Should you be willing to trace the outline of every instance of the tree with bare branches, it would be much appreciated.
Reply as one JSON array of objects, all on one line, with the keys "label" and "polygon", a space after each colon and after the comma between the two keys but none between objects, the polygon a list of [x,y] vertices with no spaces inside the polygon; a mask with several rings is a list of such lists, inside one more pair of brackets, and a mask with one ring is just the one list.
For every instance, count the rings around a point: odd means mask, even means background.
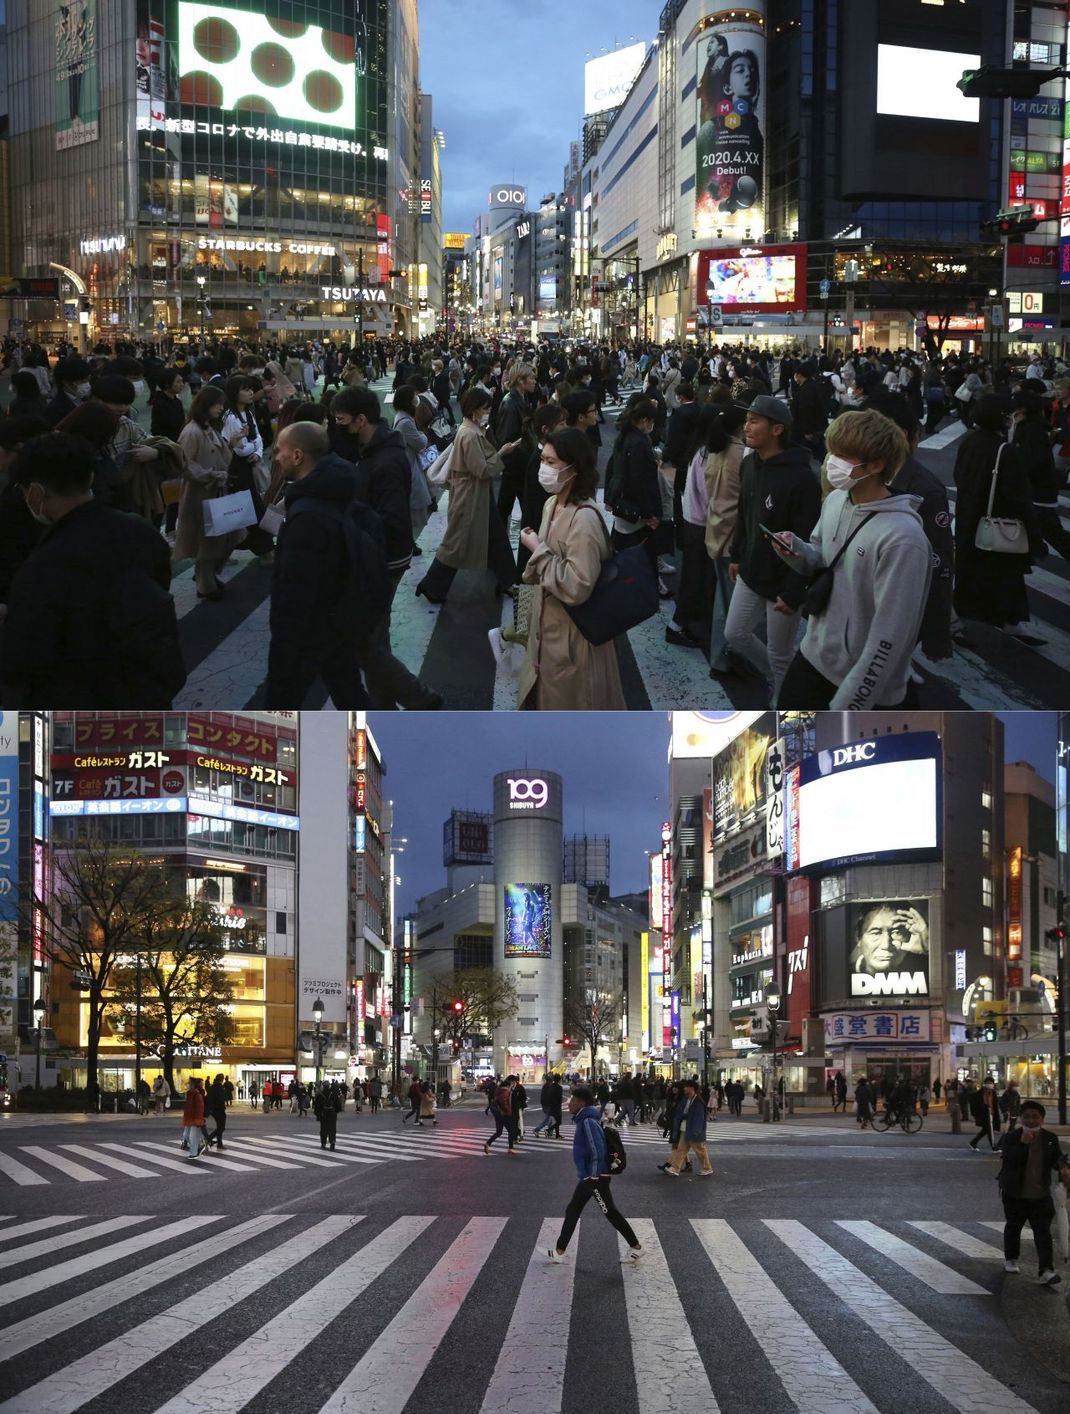
[{"label": "tree with bare branches", "polygon": [[620,1027],[625,1015],[625,1000],[622,992],[608,993],[589,993],[570,998],[565,1010],[565,1025],[568,1033],[581,1035],[591,1051],[591,1078],[595,1075],[597,1049],[610,1035],[619,1035]]},{"label": "tree with bare branches", "polygon": [[98,1055],[113,972],[139,953],[152,948],[157,934],[173,927],[181,887],[162,863],[149,861],[137,850],[114,841],[91,837],[80,839],[55,850],[51,884],[42,896],[33,892],[29,902],[30,916],[36,911],[43,924],[43,949],[49,961],[68,970],[88,1002],[86,1057],[88,1107],[96,1110],[99,1096]]},{"label": "tree with bare branches", "polygon": [[431,1003],[432,1023],[447,1039],[461,1041],[475,1035],[493,1036],[494,1031],[517,1014],[519,1007],[515,981],[491,968],[461,970],[435,978]]}]

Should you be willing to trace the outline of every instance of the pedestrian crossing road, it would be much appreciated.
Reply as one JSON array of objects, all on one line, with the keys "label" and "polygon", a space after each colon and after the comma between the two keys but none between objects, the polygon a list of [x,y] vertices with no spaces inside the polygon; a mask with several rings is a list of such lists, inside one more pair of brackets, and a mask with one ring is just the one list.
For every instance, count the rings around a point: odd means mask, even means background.
[{"label": "pedestrian crossing road", "polygon": [[77,1212],[29,1221],[0,1216],[0,1304],[6,1317],[0,1351],[0,1414],[70,1414],[87,1406],[175,1414],[284,1409],[299,1414],[426,1414],[448,1407],[488,1414],[570,1414],[611,1408],[624,1414],[708,1414],[798,1410],[810,1414],[957,1410],[964,1414],[1052,1414],[1065,1410],[1065,1389],[1014,1342],[997,1315],[1003,1282],[1029,1283],[1029,1275],[1005,1277],[993,1223],[888,1222],[633,1215],[622,1184],[618,1197],[644,1248],[640,1262],[626,1261],[624,1243],[597,1217],[584,1219],[564,1264],[546,1260],[560,1220],[458,1213],[384,1218],[373,1213],[195,1212],[181,1217],[142,1215],[92,1222]]},{"label": "pedestrian crossing road", "polygon": [[[493,1133],[493,1127],[468,1123],[439,1127],[339,1131],[334,1151],[320,1148],[317,1124],[298,1121],[284,1131],[268,1134],[226,1130],[223,1151],[213,1150],[194,1161],[180,1151],[178,1129],[149,1127],[153,1122],[130,1119],[118,1138],[62,1139],[47,1143],[9,1143],[0,1149],[0,1184],[33,1187],[68,1181],[87,1183],[156,1179],[182,1173],[194,1179],[212,1174],[274,1174],[288,1170],[364,1167],[394,1163],[408,1164],[482,1156],[484,1143]],[[710,1125],[709,1142],[712,1152],[720,1145],[780,1142],[814,1137],[828,1142],[850,1136],[846,1129],[808,1124],[797,1127],[721,1121]],[[623,1130],[626,1151],[668,1153],[668,1144],[654,1125]],[[571,1155],[571,1133],[559,1141],[533,1136],[530,1118],[520,1154],[524,1158],[556,1153]],[[493,1148],[497,1155],[507,1147],[504,1134]]]},{"label": "pedestrian crossing road", "polygon": [[[516,706],[517,672],[521,650],[514,649],[497,665],[486,638],[489,629],[513,625],[513,604],[495,599],[492,575],[460,571],[447,604],[439,608],[413,594],[445,531],[447,495],[419,537],[421,552],[399,585],[392,615],[393,653],[453,710],[511,709]],[[1070,565],[1053,553],[1032,571],[1027,582],[1035,632],[1047,642],[1032,648],[984,626],[969,625],[968,642],[957,643],[952,659],[936,662],[916,657],[921,707],[940,709],[1037,709],[1070,701]],[[191,564],[180,566],[173,585],[189,679],[174,704],[181,709],[259,706],[266,672],[271,569],[239,549],[222,574],[228,593],[219,603],[197,600]],[[675,605],[666,599],[657,615],[618,641],[623,687],[630,710],[666,710],[689,707],[755,708],[767,705],[764,685],[754,678],[709,678],[705,655],[664,641]],[[956,496],[951,474],[963,424],[951,422],[921,444],[918,458],[946,484],[953,511]],[[604,470],[613,436],[616,411],[608,408],[600,464]],[[319,684],[302,706],[318,709],[328,701]],[[1063,520],[1070,528],[1070,492],[1058,501]],[[514,519],[509,529],[515,549],[521,526]],[[375,388],[387,403],[389,383],[384,380]]]}]

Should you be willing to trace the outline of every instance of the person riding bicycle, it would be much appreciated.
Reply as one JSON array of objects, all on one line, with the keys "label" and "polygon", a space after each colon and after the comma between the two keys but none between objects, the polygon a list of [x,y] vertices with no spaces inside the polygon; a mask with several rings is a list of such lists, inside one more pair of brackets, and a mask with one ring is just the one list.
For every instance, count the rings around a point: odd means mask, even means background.
[{"label": "person riding bicycle", "polygon": [[899,1076],[888,1094],[885,1107],[889,1117],[890,1122],[901,1122],[906,1115],[913,1111],[916,1105],[916,1093],[915,1089],[906,1076]]}]

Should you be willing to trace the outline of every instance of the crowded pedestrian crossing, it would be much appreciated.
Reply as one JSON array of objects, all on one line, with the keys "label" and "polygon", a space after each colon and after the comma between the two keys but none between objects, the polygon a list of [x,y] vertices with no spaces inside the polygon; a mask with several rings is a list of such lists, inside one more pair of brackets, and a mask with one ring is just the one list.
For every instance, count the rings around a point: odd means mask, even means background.
[{"label": "crowded pedestrian crossing", "polygon": [[[194,1161],[181,1152],[178,1136],[161,1129],[154,1138],[144,1137],[145,1124],[123,1134],[123,1139],[70,1141],[65,1139],[46,1144],[9,1144],[0,1150],[0,1186],[33,1187],[69,1181],[83,1184],[161,1178],[175,1173],[195,1176],[213,1173],[250,1175],[307,1169],[365,1168],[385,1164],[418,1164],[433,1160],[453,1160],[481,1154],[493,1128],[470,1124],[410,1129],[339,1132],[335,1149],[321,1149],[317,1126],[308,1121],[276,1134],[225,1133],[223,1151],[213,1148]],[[723,1120],[710,1127],[710,1146],[778,1142],[812,1138],[825,1142],[844,1138],[845,1129],[830,1126],[742,1123]],[[623,1132],[626,1149],[667,1154],[667,1142],[654,1125],[628,1126]],[[522,1148],[523,1157],[556,1152],[571,1154],[570,1134],[560,1142],[532,1134],[538,1115],[530,1115]]]},{"label": "crowded pedestrian crossing", "polygon": [[[559,1226],[557,1218],[468,1215],[272,1212],[237,1216],[217,1210],[174,1217],[147,1214],[90,1222],[76,1213],[26,1221],[0,1219],[0,1306],[7,1309],[0,1365],[3,1414],[69,1414],[112,1395],[153,1414],[289,1407],[334,1414],[396,1414],[423,1408],[448,1370],[461,1405],[488,1414],[557,1414],[582,1408],[576,1362],[597,1358],[603,1406],[649,1414],[766,1409],[869,1412],[946,1406],[966,1414],[1056,1414],[1062,1394],[999,1329],[997,1299],[1005,1278],[994,1223],[844,1220],[807,1223],[786,1216],[692,1217],[687,1212],[629,1217],[644,1250],[640,1262],[625,1261],[625,1245],[607,1226],[587,1221],[564,1264],[546,1260]],[[599,1318],[577,1322],[594,1283],[598,1284]]]}]

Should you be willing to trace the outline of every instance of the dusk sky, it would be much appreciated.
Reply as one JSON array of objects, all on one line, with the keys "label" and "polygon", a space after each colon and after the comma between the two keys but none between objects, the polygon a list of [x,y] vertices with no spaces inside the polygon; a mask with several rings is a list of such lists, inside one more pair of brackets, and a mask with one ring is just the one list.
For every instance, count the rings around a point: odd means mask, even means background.
[{"label": "dusk sky", "polygon": [[[617,895],[646,888],[646,851],[657,847],[667,805],[669,721],[666,713],[559,714],[515,713],[372,713],[368,720],[387,767],[385,793],[395,804],[395,833],[409,840],[397,866],[402,883],[397,901],[398,917],[413,910],[416,898],[446,885],[442,858],[442,827],[453,808],[491,811],[493,775],[524,765],[557,771],[564,779],[565,834],[609,835],[611,842],[611,890]],[[1055,713],[999,713],[1005,725],[1005,760],[1028,760],[1047,780],[1054,780],[1056,741]]]},{"label": "dusk sky", "polygon": [[420,77],[422,89],[433,96],[433,122],[446,136],[443,160],[443,230],[471,232],[475,216],[487,208],[487,193],[494,183],[513,182],[527,186],[529,209],[536,208],[543,195],[560,190],[570,142],[580,137],[583,118],[583,68],[586,60],[639,40],[653,41],[663,0],[588,0],[582,5],[561,0],[493,0],[481,6],[471,0],[424,0],[420,7]]},{"label": "dusk sky", "polygon": [[398,917],[413,909],[416,897],[446,885],[442,859],[442,827],[453,808],[491,811],[493,778],[498,772],[528,765],[557,772],[564,780],[565,833],[611,836],[611,890],[617,895],[647,887],[646,851],[658,847],[667,800],[669,723],[667,713],[556,714],[516,713],[414,713],[369,713],[369,723],[387,767],[385,794],[394,801],[395,832],[409,839],[397,868],[402,884],[397,902]]}]

